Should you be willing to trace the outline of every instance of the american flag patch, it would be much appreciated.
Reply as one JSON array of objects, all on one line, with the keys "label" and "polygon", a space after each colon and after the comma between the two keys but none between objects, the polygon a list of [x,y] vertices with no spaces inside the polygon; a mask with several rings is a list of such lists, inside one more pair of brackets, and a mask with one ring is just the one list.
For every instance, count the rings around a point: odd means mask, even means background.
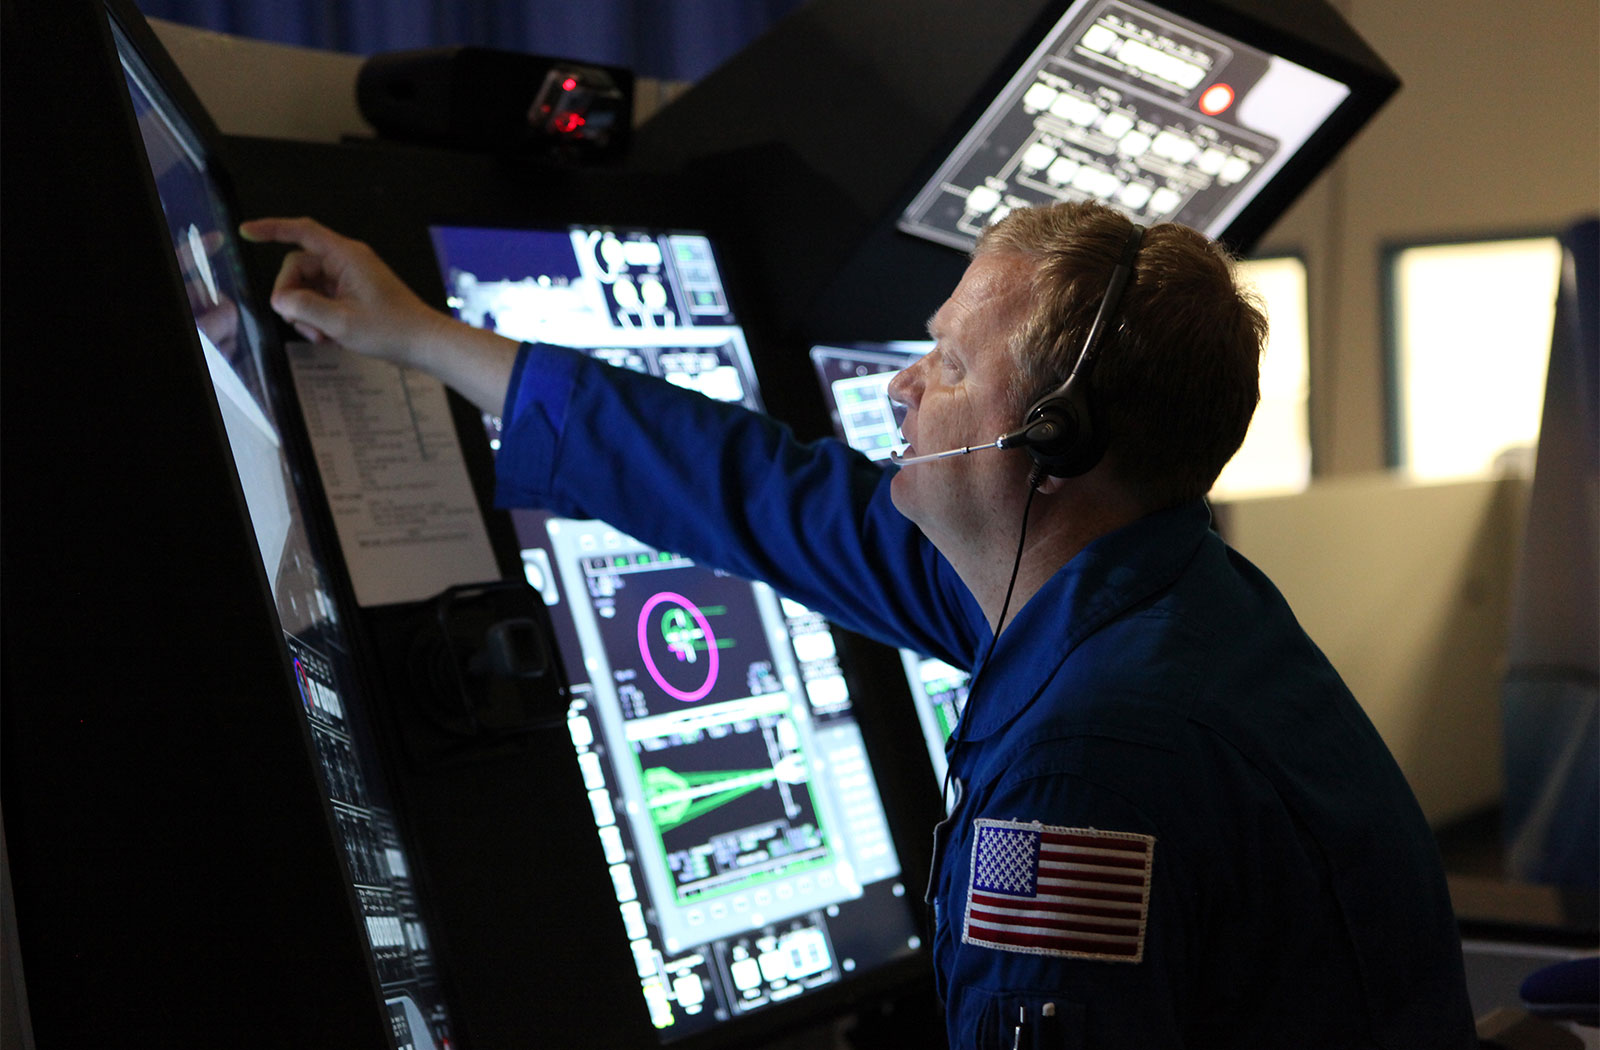
[{"label": "american flag patch", "polygon": [[971,869],[962,939],[964,943],[1023,953],[1139,963],[1142,958],[1148,910],[1154,836],[981,818],[976,819]]}]

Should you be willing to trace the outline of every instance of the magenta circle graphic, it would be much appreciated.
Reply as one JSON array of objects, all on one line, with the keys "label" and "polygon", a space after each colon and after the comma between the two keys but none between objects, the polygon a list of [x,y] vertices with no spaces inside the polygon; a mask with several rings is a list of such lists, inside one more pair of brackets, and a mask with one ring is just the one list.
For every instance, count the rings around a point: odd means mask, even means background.
[{"label": "magenta circle graphic", "polygon": [[[646,669],[657,685],[670,696],[685,702],[697,701],[708,695],[715,683],[719,667],[719,659],[716,641],[710,625],[703,613],[688,599],[676,593],[663,591],[654,595],[645,602],[639,614],[637,635],[640,653]],[[707,659],[706,679],[699,687],[691,691],[680,690],[669,683],[658,667],[650,651],[648,627],[651,613],[660,605],[668,602],[678,605],[690,614],[703,637]]]}]

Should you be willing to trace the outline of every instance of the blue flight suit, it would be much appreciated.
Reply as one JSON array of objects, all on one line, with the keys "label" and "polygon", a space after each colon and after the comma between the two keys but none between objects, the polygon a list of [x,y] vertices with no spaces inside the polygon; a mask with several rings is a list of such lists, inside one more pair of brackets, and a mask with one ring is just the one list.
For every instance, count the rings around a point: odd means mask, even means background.
[{"label": "blue flight suit", "polygon": [[1436,845],[1404,778],[1370,722],[1269,581],[1213,533],[1202,500],[1157,513],[1094,542],[1063,567],[1015,616],[984,663],[991,632],[976,601],[930,542],[890,504],[888,473],[833,440],[802,445],[774,421],[554,347],[523,348],[508,393],[497,476],[499,502],[607,521],[644,541],[771,585],[849,628],[977,671],[950,764],[962,790],[939,860],[934,962],[953,1047],[1012,1047],[1022,1020],[1022,1047],[1381,1047],[1403,1050],[1475,1047],[1458,937]]}]

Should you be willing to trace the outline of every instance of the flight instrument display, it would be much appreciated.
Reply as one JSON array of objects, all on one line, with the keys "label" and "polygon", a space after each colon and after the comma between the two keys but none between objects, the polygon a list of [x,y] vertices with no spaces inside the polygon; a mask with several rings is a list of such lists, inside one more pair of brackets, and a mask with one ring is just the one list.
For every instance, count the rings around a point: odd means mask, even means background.
[{"label": "flight instrument display", "polygon": [[[919,950],[917,924],[831,631],[824,617],[768,588],[654,548],[603,523],[516,509],[511,513],[528,582],[545,597],[573,691],[568,725],[650,1017],[667,1043],[874,970]],[[650,374],[708,397],[761,408],[745,334],[731,309],[711,240],[699,232],[577,227],[559,231],[440,227],[431,231],[451,310],[462,319],[517,339],[571,346],[611,365]],[[500,420],[487,418],[490,445],[497,448]]]},{"label": "flight instrument display", "polygon": [[1018,208],[1065,201],[1097,201],[1121,210],[1141,224],[1178,221],[1216,238],[1350,94],[1348,86],[1303,66],[1213,31],[1143,0],[1079,0],[1066,11],[921,188],[898,221],[903,231],[968,251],[984,228]]}]

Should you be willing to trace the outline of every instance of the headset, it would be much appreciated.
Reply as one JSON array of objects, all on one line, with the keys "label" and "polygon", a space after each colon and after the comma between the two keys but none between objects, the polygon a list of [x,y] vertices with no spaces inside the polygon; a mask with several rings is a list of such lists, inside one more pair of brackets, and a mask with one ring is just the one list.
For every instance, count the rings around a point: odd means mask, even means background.
[{"label": "headset", "polygon": [[1144,238],[1145,227],[1135,224],[1122,252],[1072,371],[1060,385],[1032,403],[1020,428],[996,440],[999,448],[1025,447],[1040,473],[1056,477],[1076,477],[1088,472],[1101,460],[1106,448],[1107,436],[1095,417],[1090,380],[1107,329],[1113,324]]}]

